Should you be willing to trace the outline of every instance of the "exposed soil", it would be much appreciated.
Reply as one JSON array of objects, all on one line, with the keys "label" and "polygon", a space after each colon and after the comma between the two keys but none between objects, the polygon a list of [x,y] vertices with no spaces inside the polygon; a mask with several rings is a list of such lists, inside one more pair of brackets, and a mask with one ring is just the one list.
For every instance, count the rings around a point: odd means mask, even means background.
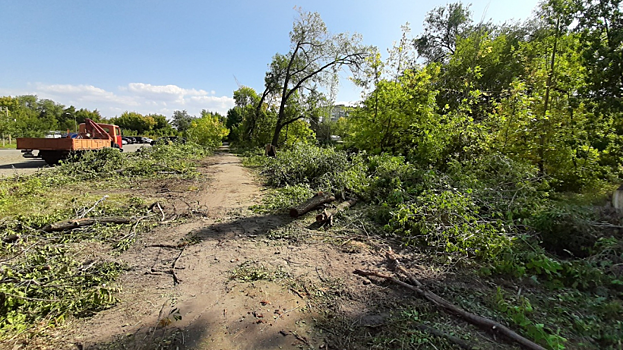
[{"label": "exposed soil", "polygon": [[[75,320],[58,333],[64,343],[87,349],[125,348],[136,349],[267,349],[324,348],[328,334],[323,334],[314,327],[316,318],[324,312],[317,306],[318,296],[330,298],[337,293],[345,296],[340,312],[356,320],[369,318],[366,300],[374,285],[351,273],[356,268],[364,268],[380,263],[381,258],[364,244],[353,240],[340,247],[321,241],[305,239],[305,244],[268,239],[271,231],[291,224],[290,217],[279,215],[254,215],[247,208],[259,201],[261,189],[235,155],[221,152],[210,158],[203,169],[210,180],[194,191],[181,191],[185,186],[164,183],[158,192],[169,192],[170,204],[166,212],[190,210],[206,215],[177,226],[162,226],[141,236],[131,249],[121,255],[121,259],[131,268],[120,280],[122,288],[117,306],[86,319]],[[313,231],[304,229],[297,234],[313,236]],[[360,297],[348,298],[356,292]]]}]

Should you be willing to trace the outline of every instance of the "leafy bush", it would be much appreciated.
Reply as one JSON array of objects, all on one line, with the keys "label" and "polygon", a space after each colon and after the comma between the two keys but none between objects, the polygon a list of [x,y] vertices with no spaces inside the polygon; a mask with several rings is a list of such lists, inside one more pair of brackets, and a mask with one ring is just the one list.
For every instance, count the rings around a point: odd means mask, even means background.
[{"label": "leafy bush", "polygon": [[548,349],[561,350],[565,349],[564,343],[568,340],[558,334],[553,334],[547,331],[544,324],[536,323],[529,318],[533,311],[534,310],[529,300],[524,297],[519,297],[519,305],[514,305],[506,299],[509,297],[505,297],[501,289],[498,286],[496,298],[498,309],[505,314],[515,324],[522,328],[523,331],[526,336],[536,342],[547,346]]},{"label": "leafy bush", "polygon": [[229,129],[226,128],[220,120],[218,115],[209,113],[203,110],[201,118],[193,119],[190,124],[190,128],[186,130],[186,134],[190,140],[205,147],[213,149],[219,147],[222,143],[222,139],[226,137],[229,133]]},{"label": "leafy bush", "polygon": [[479,204],[483,213],[509,220],[524,219],[528,218],[543,205],[548,197],[548,183],[539,175],[536,167],[513,160],[499,153],[493,153],[467,160],[461,163],[454,161],[450,164],[448,173],[455,187],[471,190],[475,199]]},{"label": "leafy bush", "polygon": [[[365,153],[351,154],[331,148],[326,149],[307,145],[297,145],[291,150],[280,152],[276,159],[257,155],[246,158],[245,165],[261,166],[269,184],[280,188],[267,196],[260,210],[273,211],[299,203],[316,191],[347,192],[374,206],[371,216],[385,228],[385,233],[401,237],[406,244],[416,244],[445,254],[478,259],[487,266],[484,270],[518,278],[529,277],[535,282],[554,288],[572,287],[583,290],[622,283],[616,269],[623,261],[619,241],[605,234],[604,227],[621,225],[617,218],[600,217],[586,202],[595,198],[577,198],[578,204],[569,204],[570,199],[554,200],[547,178],[540,176],[536,167],[515,160],[498,153],[489,153],[460,162],[452,161],[443,172],[431,167],[424,168],[407,161],[405,157],[385,154],[370,156]],[[589,256],[588,260],[562,261],[547,253],[570,254],[575,258]],[[607,221],[603,227],[594,224],[600,220]]]},{"label": "leafy bush", "polygon": [[297,144],[292,149],[277,153],[277,157],[268,161],[264,168],[263,174],[266,175],[269,185],[277,187],[281,187],[287,185],[308,184],[313,188],[318,188],[324,182],[322,178],[326,179],[331,176],[347,169],[350,165],[346,153],[338,151],[332,148],[322,148],[305,144]]},{"label": "leafy bush", "polygon": [[392,212],[392,216],[386,228],[393,232],[402,236],[409,242],[417,242],[447,253],[457,253],[468,256],[489,259],[496,257],[499,253],[508,249],[512,240],[506,234],[511,230],[503,222],[488,220],[479,216],[478,208],[469,194],[450,191],[435,192],[426,190],[422,195],[418,196],[413,203],[399,205],[396,211]]},{"label": "leafy bush", "polygon": [[119,174],[118,170],[123,169],[128,165],[128,157],[116,149],[110,148],[106,148],[99,151],[90,151],[74,155],[66,161],[62,162],[61,166],[55,168],[57,173],[73,178],[78,177],[83,180],[117,176]]},{"label": "leafy bush", "polygon": [[386,154],[373,156],[368,159],[368,167],[367,172],[370,179],[370,183],[367,189],[367,199],[375,203],[382,204],[386,204],[392,207],[409,202],[425,190],[439,188],[437,189],[450,188],[445,178],[441,176],[435,171],[430,169],[424,170],[406,161],[404,157],[400,156],[393,156]]}]

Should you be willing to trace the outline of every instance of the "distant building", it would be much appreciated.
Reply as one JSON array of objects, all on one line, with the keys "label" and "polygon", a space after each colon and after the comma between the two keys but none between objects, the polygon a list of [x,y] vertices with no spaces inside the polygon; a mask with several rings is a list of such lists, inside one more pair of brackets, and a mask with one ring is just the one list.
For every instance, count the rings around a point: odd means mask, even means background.
[{"label": "distant building", "polygon": [[331,120],[336,122],[339,118],[348,116],[350,109],[350,108],[342,104],[338,105],[335,105],[332,110],[331,113]]}]

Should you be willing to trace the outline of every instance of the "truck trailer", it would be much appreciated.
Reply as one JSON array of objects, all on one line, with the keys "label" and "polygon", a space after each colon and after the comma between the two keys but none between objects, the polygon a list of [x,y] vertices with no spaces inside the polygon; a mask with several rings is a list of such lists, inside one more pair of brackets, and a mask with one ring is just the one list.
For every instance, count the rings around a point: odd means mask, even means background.
[{"label": "truck trailer", "polygon": [[17,148],[22,150],[24,157],[31,158],[33,150],[38,150],[38,156],[44,160],[47,164],[52,165],[56,164],[61,160],[66,159],[71,154],[78,154],[82,152],[100,150],[106,148],[116,148],[121,151],[123,150],[121,130],[118,125],[100,123],[96,123],[90,119],[86,119],[85,123],[81,123],[78,129],[78,133],[73,135],[69,134],[65,137],[61,138],[17,138]]}]

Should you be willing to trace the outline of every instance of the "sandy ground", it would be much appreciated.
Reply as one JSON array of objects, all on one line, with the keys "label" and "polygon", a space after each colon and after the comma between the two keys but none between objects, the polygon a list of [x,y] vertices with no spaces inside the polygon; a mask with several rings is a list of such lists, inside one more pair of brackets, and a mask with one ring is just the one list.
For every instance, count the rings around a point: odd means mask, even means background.
[{"label": "sandy ground", "polygon": [[[246,209],[258,201],[261,190],[235,155],[223,152],[213,156],[205,170],[210,179],[195,197],[183,199],[188,208],[207,209],[207,216],[175,227],[162,227],[143,235],[135,245],[120,257],[132,269],[121,278],[122,291],[119,304],[88,319],[78,320],[60,337],[82,349],[130,348],[135,349],[275,349],[325,348],[324,337],[314,330],[314,319],[321,311],[312,307],[309,292],[305,287],[292,285],[293,281],[306,280],[324,286],[335,280],[355,288],[364,287],[360,278],[352,274],[353,269],[369,266],[380,261],[379,257],[366,250],[355,254],[346,254],[329,244],[286,244],[267,239],[266,235],[271,230],[288,224],[292,219],[279,215],[254,215]],[[288,277],[274,280],[241,281],[231,278],[233,272],[244,267],[259,268],[281,274]],[[365,313],[365,305],[350,302],[344,307],[356,318]],[[193,242],[178,249],[179,242]],[[180,282],[175,283],[171,269]]]},{"label": "sandy ground", "polygon": [[[31,159],[23,157],[21,150],[5,149],[0,149],[0,178],[6,176],[11,176],[17,174],[23,175],[35,173],[41,169],[47,168],[46,162],[38,158]],[[149,145],[133,144],[124,146],[124,152],[134,152],[142,146],[147,146]],[[33,152],[36,156],[37,151]]]}]

